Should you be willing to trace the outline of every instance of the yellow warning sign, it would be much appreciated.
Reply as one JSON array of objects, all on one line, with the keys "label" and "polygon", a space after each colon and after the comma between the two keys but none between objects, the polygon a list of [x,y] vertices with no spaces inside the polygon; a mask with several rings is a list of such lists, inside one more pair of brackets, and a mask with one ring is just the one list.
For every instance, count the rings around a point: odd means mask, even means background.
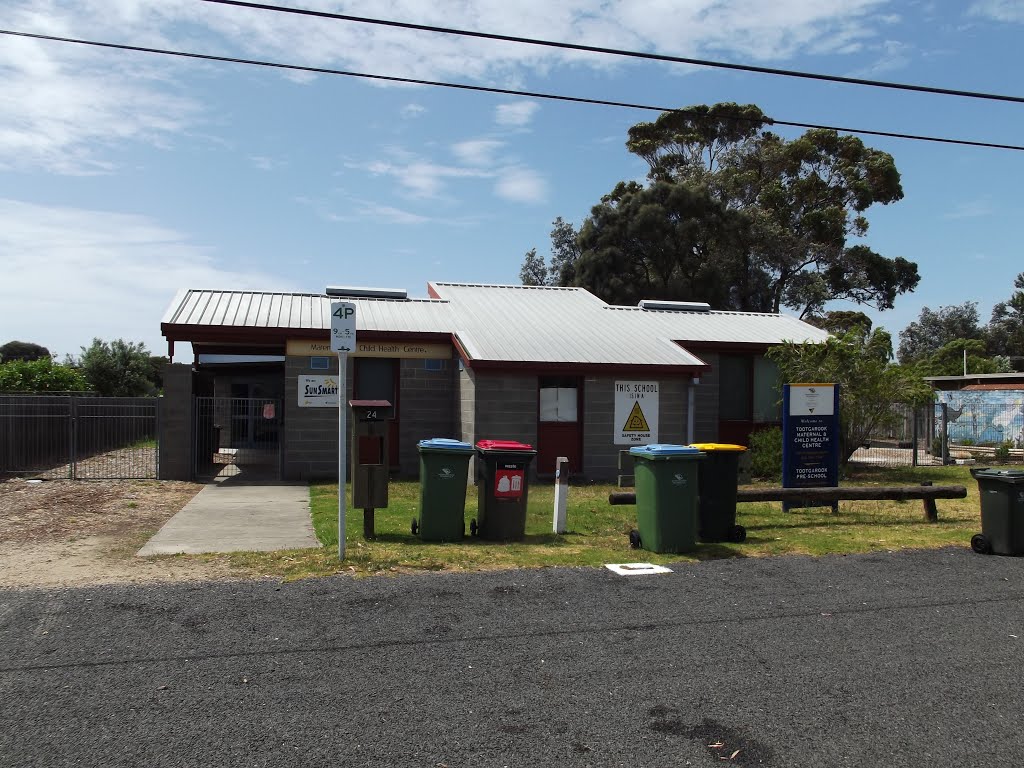
[{"label": "yellow warning sign", "polygon": [[639,402],[635,402],[625,424],[622,429],[623,432],[651,432],[650,428],[641,408]]}]

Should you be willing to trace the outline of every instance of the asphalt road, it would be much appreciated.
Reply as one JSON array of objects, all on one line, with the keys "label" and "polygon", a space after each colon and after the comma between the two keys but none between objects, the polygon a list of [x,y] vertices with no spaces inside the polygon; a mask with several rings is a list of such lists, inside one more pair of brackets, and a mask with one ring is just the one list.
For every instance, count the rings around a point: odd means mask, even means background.
[{"label": "asphalt road", "polygon": [[676,565],[674,574],[622,577],[598,568],[317,580],[285,585],[265,582],[0,592],[0,764],[7,766],[656,766],[1024,766],[1024,558],[980,557],[963,548],[934,551],[820,558],[786,557]]}]

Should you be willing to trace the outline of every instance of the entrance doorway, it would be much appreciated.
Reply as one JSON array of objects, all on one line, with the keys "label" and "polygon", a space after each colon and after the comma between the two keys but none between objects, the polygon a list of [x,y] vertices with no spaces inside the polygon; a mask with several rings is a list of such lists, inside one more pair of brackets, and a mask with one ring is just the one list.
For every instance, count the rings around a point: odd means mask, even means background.
[{"label": "entrance doorway", "polygon": [[282,405],[280,399],[267,397],[233,397],[229,398],[195,397],[194,426],[194,477],[201,480],[237,476],[255,480],[280,480],[281,455],[280,444]]},{"label": "entrance doorway", "polygon": [[557,457],[562,456],[568,458],[570,472],[582,472],[582,441],[581,420],[582,400],[581,394],[582,386],[578,377],[540,377],[538,381],[539,389],[539,403],[537,473],[546,475],[555,474]]}]

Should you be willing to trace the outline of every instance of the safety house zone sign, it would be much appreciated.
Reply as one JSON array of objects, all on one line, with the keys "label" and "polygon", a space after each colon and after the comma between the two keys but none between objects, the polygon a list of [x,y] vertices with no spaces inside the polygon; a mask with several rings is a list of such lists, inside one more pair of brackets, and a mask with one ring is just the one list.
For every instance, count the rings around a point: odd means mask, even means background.
[{"label": "safety house zone sign", "polygon": [[615,381],[614,417],[614,445],[646,445],[658,442],[659,386],[657,381]]}]

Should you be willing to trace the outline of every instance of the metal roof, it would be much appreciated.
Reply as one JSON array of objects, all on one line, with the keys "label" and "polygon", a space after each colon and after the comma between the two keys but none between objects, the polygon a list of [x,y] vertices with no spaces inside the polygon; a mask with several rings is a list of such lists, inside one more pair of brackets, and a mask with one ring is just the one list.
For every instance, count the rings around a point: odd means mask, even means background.
[{"label": "metal roof", "polygon": [[[518,286],[454,283],[429,283],[430,299],[355,298],[358,331],[430,334],[452,334],[470,360],[503,363],[643,365],[701,368],[706,363],[676,342],[767,345],[788,341],[823,341],[829,334],[790,316],[758,313],[667,311],[609,305],[583,288]],[[240,291],[187,290],[179,293],[163,320],[165,335],[175,326],[233,329],[276,329],[319,336],[330,328],[330,306],[335,297],[317,294]],[[178,339],[188,335],[179,328]]]},{"label": "metal roof", "polygon": [[780,314],[744,312],[718,311],[714,310],[697,312],[652,310],[633,307],[609,306],[607,310],[628,316],[630,323],[650,333],[664,335],[675,341],[729,344],[754,344],[765,345],[778,344],[786,341],[799,342],[822,342],[829,337],[829,333],[796,318]]},{"label": "metal roof", "polygon": [[606,312],[607,304],[583,288],[481,285],[446,283],[430,283],[432,293],[450,301],[455,311],[457,325],[454,330],[461,346],[472,359],[500,362],[574,363],[581,364],[692,366],[704,367],[705,363],[667,338],[639,332],[629,323],[623,323]]},{"label": "metal roof", "polygon": [[[175,325],[238,328],[266,328],[319,331],[330,330],[330,305],[339,298],[318,294],[236,291],[188,290],[179,293],[163,319],[162,324]],[[450,333],[453,326],[449,302],[431,299],[345,298],[356,305],[357,330],[420,333]]]}]

